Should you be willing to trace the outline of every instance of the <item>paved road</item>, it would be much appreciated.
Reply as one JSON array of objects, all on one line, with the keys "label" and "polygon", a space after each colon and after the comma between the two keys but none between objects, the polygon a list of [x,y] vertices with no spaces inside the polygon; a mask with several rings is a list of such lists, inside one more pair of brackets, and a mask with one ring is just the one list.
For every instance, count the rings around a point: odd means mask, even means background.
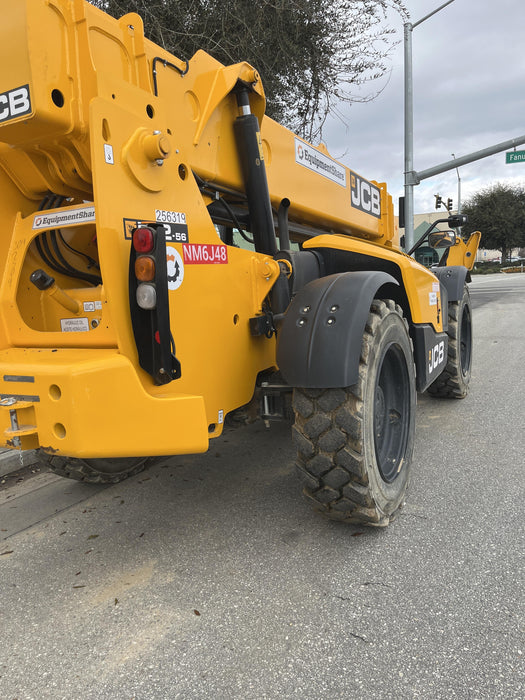
[{"label": "paved road", "polygon": [[524,487],[523,370],[525,331],[525,276],[474,279],[471,290],[474,302],[475,346],[472,391],[465,400],[454,402],[419,398],[415,460],[412,482],[403,514],[388,529],[367,531],[324,521],[299,499],[288,426],[282,423],[268,433],[259,423],[228,432],[206,455],[172,458],[122,484],[108,488],[90,487],[27,469],[6,480],[0,498],[0,694],[5,700],[226,698],[331,698],[519,700],[525,696],[523,617]]}]

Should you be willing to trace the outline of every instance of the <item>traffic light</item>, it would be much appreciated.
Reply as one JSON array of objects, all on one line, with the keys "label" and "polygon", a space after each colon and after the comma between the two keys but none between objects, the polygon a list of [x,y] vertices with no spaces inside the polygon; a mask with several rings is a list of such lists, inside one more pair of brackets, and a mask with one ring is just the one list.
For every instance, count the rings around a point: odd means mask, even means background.
[{"label": "traffic light", "polygon": [[452,211],[453,206],[453,202],[452,198],[448,198],[447,201],[447,205],[446,207],[449,212]]},{"label": "traffic light", "polygon": [[435,206],[436,211],[442,204],[442,197],[438,194],[436,194],[435,197],[436,201]]}]

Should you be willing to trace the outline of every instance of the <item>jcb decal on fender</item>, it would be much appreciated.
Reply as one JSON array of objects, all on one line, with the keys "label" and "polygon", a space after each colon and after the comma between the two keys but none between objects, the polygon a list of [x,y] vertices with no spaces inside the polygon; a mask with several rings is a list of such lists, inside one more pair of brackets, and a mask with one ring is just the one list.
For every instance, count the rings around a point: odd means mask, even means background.
[{"label": "jcb decal on fender", "polygon": [[428,357],[428,371],[430,375],[433,372],[441,365],[442,365],[445,359],[445,345],[443,340],[429,350]]},{"label": "jcb decal on fender", "polygon": [[381,191],[377,186],[362,178],[351,170],[351,206],[378,218],[381,218]]}]

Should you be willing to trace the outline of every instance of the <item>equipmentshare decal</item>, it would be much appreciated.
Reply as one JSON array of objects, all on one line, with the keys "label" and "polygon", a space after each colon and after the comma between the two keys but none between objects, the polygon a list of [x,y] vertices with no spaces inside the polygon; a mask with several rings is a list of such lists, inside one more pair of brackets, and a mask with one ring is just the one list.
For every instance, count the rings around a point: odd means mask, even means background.
[{"label": "equipmentshare decal", "polygon": [[361,177],[352,171],[350,171],[351,189],[351,206],[378,218],[381,218],[381,190],[375,185]]},{"label": "equipmentshare decal", "polygon": [[331,158],[325,155],[299,139],[295,137],[295,162],[317,173],[346,188],[346,169]]},{"label": "equipmentshare decal", "polygon": [[95,207],[92,205],[79,208],[71,209],[60,212],[46,214],[44,213],[39,213],[34,216],[32,228],[34,230],[60,228],[93,222],[95,221]]}]

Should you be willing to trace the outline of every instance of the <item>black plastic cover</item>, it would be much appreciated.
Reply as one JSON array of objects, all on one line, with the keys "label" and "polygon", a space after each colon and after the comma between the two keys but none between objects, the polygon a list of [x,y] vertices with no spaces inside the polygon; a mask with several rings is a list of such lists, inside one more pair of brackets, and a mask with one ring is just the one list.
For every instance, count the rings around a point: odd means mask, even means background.
[{"label": "black plastic cover", "polygon": [[335,274],[312,281],[297,293],[285,315],[277,340],[277,363],[284,378],[291,387],[330,388],[349,386],[357,382],[362,339],[371,304],[379,289],[385,285],[400,285],[390,274],[380,271],[356,271]]},{"label": "black plastic cover", "polygon": [[449,302],[455,302],[462,299],[465,282],[467,278],[468,270],[463,266],[446,266],[433,268],[432,271],[440,281],[441,285],[446,288]]}]

